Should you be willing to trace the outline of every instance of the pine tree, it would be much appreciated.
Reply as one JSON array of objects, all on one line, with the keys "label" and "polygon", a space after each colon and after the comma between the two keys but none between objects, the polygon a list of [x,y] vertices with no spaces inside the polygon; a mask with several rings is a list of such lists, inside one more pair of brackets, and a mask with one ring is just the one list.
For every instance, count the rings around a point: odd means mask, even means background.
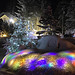
[{"label": "pine tree", "polygon": [[41,0],[17,0],[17,3],[15,13],[17,16],[21,16],[25,17],[23,16],[27,17],[25,16],[29,17],[35,15],[37,15],[37,13],[40,14],[40,13],[45,6],[46,5],[46,1],[44,0],[39,1]]},{"label": "pine tree", "polygon": [[4,22],[1,18],[0,21],[0,27],[1,29],[0,30],[7,34],[9,37],[11,33],[12,35],[14,31],[14,27],[13,24],[10,24],[10,25],[6,22]]},{"label": "pine tree", "polygon": [[24,3],[24,0],[17,0],[17,4],[15,10],[16,8],[15,13],[17,17],[19,17],[23,16],[23,18],[26,12],[26,7]]},{"label": "pine tree", "polygon": [[66,28],[65,30],[71,29],[75,29],[75,1],[73,0],[70,2],[70,4],[67,11],[66,17],[67,17],[65,25],[66,25],[65,29]]},{"label": "pine tree", "polygon": [[41,17],[39,21],[42,25],[37,25],[40,27],[46,29],[48,33],[52,33],[50,32],[54,30],[52,29],[55,29],[57,20],[55,20],[54,16],[53,18],[52,10],[51,6],[48,6],[43,12]]},{"label": "pine tree", "polygon": [[67,9],[69,5],[70,1],[65,0],[61,0],[60,2],[59,0],[56,10],[55,15],[58,20],[57,26],[59,27],[56,29],[60,31],[58,32],[64,34],[66,29],[66,24],[65,24],[67,17],[66,18]]}]

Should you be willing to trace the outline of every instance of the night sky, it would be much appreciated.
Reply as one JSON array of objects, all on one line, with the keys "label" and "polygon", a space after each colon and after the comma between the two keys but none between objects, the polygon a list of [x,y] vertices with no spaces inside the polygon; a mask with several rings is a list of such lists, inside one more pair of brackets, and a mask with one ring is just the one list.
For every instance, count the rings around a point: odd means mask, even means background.
[{"label": "night sky", "polygon": [[0,12],[2,12],[6,11],[7,6],[10,0],[0,0]]},{"label": "night sky", "polygon": [[[0,0],[0,12],[3,12],[8,11],[6,9],[8,5],[9,2],[13,0]],[[48,3],[48,5],[51,5],[53,10],[55,10],[56,6],[57,6],[58,0],[46,0]]]}]

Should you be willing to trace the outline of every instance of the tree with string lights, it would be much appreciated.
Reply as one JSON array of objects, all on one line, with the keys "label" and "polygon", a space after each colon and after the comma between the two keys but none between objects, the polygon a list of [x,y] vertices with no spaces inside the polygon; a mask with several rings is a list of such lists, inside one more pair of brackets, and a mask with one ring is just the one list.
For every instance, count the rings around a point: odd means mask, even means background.
[{"label": "tree with string lights", "polygon": [[33,35],[33,34],[30,29],[30,25],[33,25],[31,26],[33,30],[34,28],[34,23],[35,25],[34,21],[36,21],[31,19],[32,17],[36,17],[35,18],[39,15],[38,14],[37,10],[34,10],[38,8],[38,11],[40,9],[41,10],[39,6],[40,5],[36,5],[36,6],[31,4],[35,3],[34,0],[33,1],[29,0],[24,1],[26,0],[17,0],[16,10],[15,13],[17,20],[14,24],[14,31],[10,38],[8,39],[7,40],[7,41],[4,47],[5,48],[7,49],[7,53],[17,52],[18,51],[23,49],[34,48],[36,47],[36,41],[34,39],[36,39],[36,36],[33,40],[33,37],[35,36],[31,36],[29,35]]},{"label": "tree with string lights", "polygon": [[56,24],[57,20],[56,21],[52,14],[52,10],[51,6],[48,6],[43,12],[39,21],[42,25],[37,25],[40,27],[46,29],[48,33],[51,33],[53,30],[54,29],[56,28]]},{"label": "tree with string lights", "polygon": [[[34,48],[36,44],[34,38],[33,40],[30,36],[30,32],[26,29],[27,24],[28,26],[28,21],[17,18],[17,21],[14,25],[14,31],[10,38],[6,39],[7,43],[6,41],[4,48],[7,49],[7,53],[17,52],[18,51],[23,49]],[[31,45],[30,46],[30,44],[31,44]]]}]

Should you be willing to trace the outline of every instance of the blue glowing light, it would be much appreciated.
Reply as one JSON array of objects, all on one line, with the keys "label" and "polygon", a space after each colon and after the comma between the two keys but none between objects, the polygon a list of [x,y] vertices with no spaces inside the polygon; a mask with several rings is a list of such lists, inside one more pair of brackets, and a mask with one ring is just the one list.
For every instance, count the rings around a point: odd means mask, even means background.
[{"label": "blue glowing light", "polygon": [[57,61],[57,65],[59,68],[63,68],[66,62],[66,59],[64,58],[60,58],[55,61]]},{"label": "blue glowing light", "polygon": [[47,66],[52,67],[54,66],[53,63],[48,63],[50,64]]},{"label": "blue glowing light", "polygon": [[46,60],[39,60],[41,61],[37,61],[37,66],[41,67],[45,67],[46,63],[47,64]]}]

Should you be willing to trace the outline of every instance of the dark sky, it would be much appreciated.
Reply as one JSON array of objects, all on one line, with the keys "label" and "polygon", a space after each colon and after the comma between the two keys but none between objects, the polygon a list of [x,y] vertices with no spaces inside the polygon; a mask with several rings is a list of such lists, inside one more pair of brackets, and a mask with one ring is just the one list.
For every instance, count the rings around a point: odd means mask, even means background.
[{"label": "dark sky", "polygon": [[0,12],[5,11],[7,4],[8,3],[7,0],[0,0]]},{"label": "dark sky", "polygon": [[[8,4],[10,1],[13,1],[11,0],[0,0],[0,12],[5,12]],[[51,5],[53,10],[55,10],[56,6],[57,6],[58,0],[45,0],[49,2],[47,3]],[[10,8],[10,7],[9,6],[9,8]]]},{"label": "dark sky", "polygon": [[0,11],[6,11],[7,6],[10,0],[0,0]]}]

